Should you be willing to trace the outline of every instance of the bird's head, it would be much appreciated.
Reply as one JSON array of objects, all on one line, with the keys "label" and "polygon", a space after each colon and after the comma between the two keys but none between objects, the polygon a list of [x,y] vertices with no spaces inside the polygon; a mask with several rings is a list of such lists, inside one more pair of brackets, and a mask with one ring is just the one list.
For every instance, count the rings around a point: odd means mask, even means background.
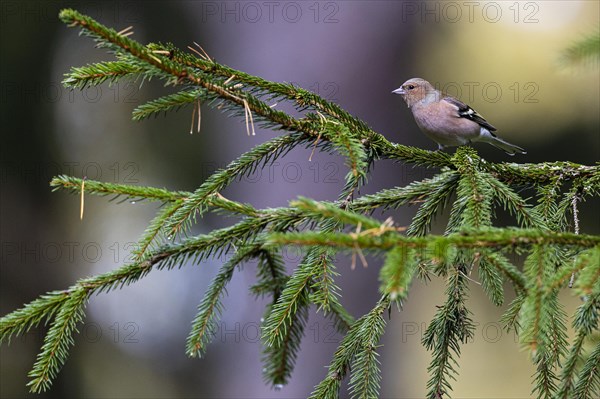
[{"label": "bird's head", "polygon": [[401,95],[409,108],[418,103],[427,103],[440,100],[439,96],[440,96],[439,92],[426,80],[419,78],[411,78],[405,82],[397,89],[391,92],[393,93]]}]

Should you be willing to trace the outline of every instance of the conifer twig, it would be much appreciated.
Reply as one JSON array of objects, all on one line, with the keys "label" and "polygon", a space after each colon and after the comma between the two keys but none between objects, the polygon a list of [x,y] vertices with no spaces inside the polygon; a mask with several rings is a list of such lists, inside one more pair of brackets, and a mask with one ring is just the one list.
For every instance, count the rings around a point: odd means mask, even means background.
[{"label": "conifer twig", "polygon": [[[144,81],[158,79],[176,91],[140,105],[132,112],[134,121],[192,105],[191,132],[200,132],[202,103],[244,120],[247,135],[255,135],[255,123],[261,128],[282,131],[281,135],[254,147],[213,174],[192,192],[102,182],[61,175],[51,180],[53,190],[61,189],[80,196],[80,217],[84,217],[84,194],[103,195],[132,201],[156,201],[161,205],[139,240],[131,262],[107,273],[78,280],[66,290],[50,292],[0,319],[0,341],[8,341],[44,322],[50,327],[31,373],[30,389],[35,392],[47,390],[67,358],[89,297],[134,283],[155,270],[181,267],[232,254],[219,270],[199,305],[186,346],[188,356],[204,355],[210,341],[211,327],[223,309],[221,300],[238,266],[253,258],[256,278],[249,292],[267,299],[261,328],[264,380],[275,388],[287,383],[295,366],[311,308],[323,313],[343,336],[331,362],[327,376],[315,388],[310,398],[339,398],[343,379],[347,377],[351,397],[378,398],[382,374],[380,368],[381,337],[386,330],[385,312],[407,300],[415,278],[446,280],[445,297],[422,337],[422,343],[431,353],[426,397],[438,399],[450,395],[462,348],[474,335],[476,325],[467,304],[471,288],[482,291],[494,306],[503,306],[507,285],[517,293],[500,320],[519,334],[520,343],[529,351],[535,368],[532,390],[538,398],[594,397],[600,386],[600,344],[586,350],[600,329],[600,236],[581,232],[580,218],[588,217],[577,203],[600,196],[600,165],[588,166],[565,162],[526,164],[486,162],[470,147],[459,147],[453,155],[393,143],[339,106],[293,84],[271,82],[215,62],[196,41],[187,53],[170,44],[142,44],[131,38],[132,27],[117,32],[76,11],[61,10],[60,19],[96,40],[97,47],[109,49],[118,60],[72,68],[64,81],[65,86],[80,89],[124,78]],[[348,171],[337,201],[316,201],[302,196],[283,207],[262,209],[224,197],[221,192],[233,182],[276,160],[302,144],[310,152],[309,161],[317,150],[341,154]],[[343,305],[339,274],[351,272],[347,267],[338,272],[334,256],[342,250],[352,255],[351,270],[359,259],[366,266],[366,254],[383,263],[379,273],[381,299],[364,315],[355,321]],[[373,164],[383,158],[441,171],[401,187],[388,188],[363,196],[355,194],[370,176]],[[558,294],[568,280],[575,293],[585,299],[572,315],[575,337],[570,344],[566,326],[568,315]],[[209,210],[236,218],[229,226],[194,236],[191,227]],[[376,212],[415,205],[418,209],[409,226],[399,225],[390,217]],[[289,273],[281,252],[284,246],[303,247],[303,258]],[[279,101],[295,107],[298,117],[275,109]],[[439,229],[439,215],[448,216],[444,234],[430,234]],[[523,267],[508,259],[508,253],[525,257]],[[524,196],[523,188],[535,190],[537,204]],[[507,223],[495,217],[498,210],[505,210]],[[574,232],[569,232],[568,214],[573,213]]]}]

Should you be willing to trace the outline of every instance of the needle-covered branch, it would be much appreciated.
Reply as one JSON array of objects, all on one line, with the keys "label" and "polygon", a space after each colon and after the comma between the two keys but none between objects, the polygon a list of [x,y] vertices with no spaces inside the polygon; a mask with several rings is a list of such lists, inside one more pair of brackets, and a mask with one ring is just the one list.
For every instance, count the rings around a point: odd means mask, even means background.
[{"label": "needle-covered branch", "polygon": [[[90,296],[132,284],[157,269],[172,269],[230,255],[210,285],[192,322],[185,352],[194,357],[208,351],[211,328],[224,307],[221,300],[237,267],[256,259],[256,280],[248,289],[258,297],[268,297],[262,328],[263,378],[274,387],[291,379],[310,311],[322,312],[343,336],[323,381],[316,386],[310,398],[339,398],[343,379],[348,377],[351,397],[378,397],[381,388],[380,341],[386,329],[385,312],[409,299],[413,280],[438,277],[446,281],[445,297],[423,337],[423,345],[431,351],[427,397],[449,398],[462,347],[475,333],[474,315],[467,307],[472,282],[478,278],[477,290],[482,290],[493,305],[503,306],[507,286],[517,294],[501,318],[508,329],[514,329],[534,362],[533,390],[539,398],[598,397],[600,345],[587,348],[600,335],[600,236],[581,231],[584,212],[577,204],[600,197],[600,166],[579,165],[569,162],[549,162],[537,164],[489,163],[469,147],[461,147],[452,155],[392,143],[343,108],[293,84],[272,82],[215,62],[197,43],[186,52],[168,43],[139,44],[128,29],[119,32],[71,9],[61,11],[60,18],[113,53],[117,59],[70,69],[63,83],[74,90],[125,79],[141,84],[157,79],[175,91],[139,106],[132,113],[136,121],[191,105],[195,117],[206,104],[245,121],[247,134],[256,133],[255,125],[283,133],[250,149],[190,192],[103,182],[68,176],[56,176],[50,183],[53,190],[64,190],[81,197],[81,211],[87,194],[132,201],[160,202],[160,207],[139,240],[131,262],[110,272],[78,280],[66,290],[49,292],[0,319],[0,343],[46,322],[50,328],[29,377],[32,392],[46,391],[67,359]],[[263,209],[223,197],[221,192],[236,181],[300,148],[342,155],[349,172],[337,201],[317,201],[307,198],[290,199],[289,206]],[[381,299],[357,321],[343,305],[344,294],[338,282],[340,274],[351,274],[358,256],[364,264],[372,253],[379,271]],[[380,159],[389,159],[416,167],[437,168],[433,176],[359,197],[355,195],[373,171],[372,165]],[[209,210],[234,218],[230,226],[193,237],[191,227]],[[571,317],[576,338],[570,343],[566,333],[567,317],[558,293],[567,287],[584,300]],[[392,218],[379,212],[414,205],[417,213],[407,226],[397,224]],[[299,264],[285,264],[281,253],[285,246],[298,246],[304,253]],[[352,253],[351,267],[336,264],[336,252]],[[281,101],[293,105],[299,116],[292,116],[276,108]],[[525,258],[524,265],[508,259],[511,253]],[[523,188],[531,189],[537,198],[523,198]],[[497,210],[504,210],[507,219],[497,219]]]}]

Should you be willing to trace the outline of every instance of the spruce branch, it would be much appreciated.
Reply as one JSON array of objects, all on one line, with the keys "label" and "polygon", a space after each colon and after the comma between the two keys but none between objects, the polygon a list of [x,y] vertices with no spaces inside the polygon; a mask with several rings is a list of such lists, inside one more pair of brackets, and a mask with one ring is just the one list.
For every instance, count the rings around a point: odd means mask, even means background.
[{"label": "spruce branch", "polygon": [[598,246],[579,252],[575,257],[575,259],[568,262],[563,262],[564,266],[558,269],[555,274],[547,289],[550,290],[562,287],[568,282],[570,287],[572,285],[570,280],[575,276],[577,276],[575,289],[583,296],[591,294],[594,289],[594,285],[600,280],[600,246]]},{"label": "spruce branch", "polygon": [[432,179],[432,187],[421,195],[425,198],[407,230],[407,235],[412,236],[424,236],[429,232],[434,219],[439,210],[443,208],[450,200],[451,195],[455,192],[459,181],[459,174],[454,171],[449,171],[437,174],[436,179]]},{"label": "spruce branch", "polygon": [[31,392],[39,393],[47,390],[65,362],[68,355],[69,347],[74,345],[73,335],[77,330],[76,325],[83,320],[84,314],[83,308],[89,296],[89,290],[80,286],[77,289],[71,290],[69,297],[65,300],[52,323],[50,328],[45,338],[41,351],[37,356],[37,360],[33,368],[28,375],[31,379],[29,383]]},{"label": "spruce branch", "polygon": [[[85,179],[84,192],[86,193],[104,196],[113,195],[113,199],[124,197],[123,201],[127,200],[134,201],[149,200],[153,201],[170,202],[182,200],[191,194],[183,191],[172,191],[151,187],[147,187],[127,185],[97,181]],[[83,183],[83,179],[75,177],[63,175],[55,176],[51,181],[50,184],[54,191],[61,189],[66,189],[69,193],[80,195]]]},{"label": "spruce branch", "polygon": [[2,339],[24,332],[41,321],[56,315],[34,368],[29,375],[33,378],[29,385],[34,393],[46,390],[62,365],[66,360],[68,349],[73,343],[72,335],[76,325],[83,317],[83,305],[91,294],[106,291],[132,283],[148,274],[154,266],[168,269],[181,265],[190,259],[197,263],[212,255],[219,255],[228,249],[232,241],[238,239],[237,234],[246,234],[245,230],[236,225],[231,228],[221,229],[210,234],[189,239],[182,244],[165,246],[147,256],[144,260],[132,263],[114,271],[90,278],[82,279],[66,291],[50,293],[23,308],[3,317],[0,321],[0,330]]},{"label": "spruce branch", "polygon": [[[329,311],[325,312],[326,317],[330,319],[334,324],[335,329],[341,334],[346,334],[349,330],[355,321],[354,317],[342,306],[340,302],[330,300],[330,306]],[[335,298],[335,294],[333,297]]]},{"label": "spruce branch", "polygon": [[574,285],[574,287],[579,294],[585,296],[599,294],[600,292],[600,246],[596,246],[580,254],[575,260],[574,271],[578,271],[578,275]]},{"label": "spruce branch", "polygon": [[417,268],[417,260],[413,250],[402,246],[398,246],[387,253],[385,262],[381,270],[379,279],[381,283],[380,291],[385,294],[389,295],[392,300],[403,300],[408,294],[408,289]]},{"label": "spruce branch", "polygon": [[568,342],[567,337],[567,327],[566,329],[567,316],[564,310],[564,307],[558,298],[558,289],[548,296],[548,303],[547,307],[552,307],[555,311],[551,313],[550,322],[550,352],[551,354],[550,359],[555,366],[560,366],[560,361],[565,355],[567,351],[567,346]]},{"label": "spruce branch", "polygon": [[538,212],[536,208],[530,206],[525,199],[522,198],[514,191],[504,183],[494,178],[490,175],[486,175],[485,178],[486,182],[492,190],[495,201],[499,204],[512,215],[516,217],[518,225],[525,228],[531,228],[548,229],[547,223],[544,219]]},{"label": "spruce branch", "polygon": [[363,398],[374,398],[379,397],[380,380],[381,380],[377,350],[378,344],[385,329],[385,321],[383,314],[385,310],[381,305],[386,303],[388,299],[383,299],[375,309],[367,314],[361,326],[357,338],[360,343],[350,367],[351,372],[350,385],[350,392],[352,397]]},{"label": "spruce branch", "polygon": [[[270,296],[262,324],[264,379],[274,387],[288,382],[293,372],[311,306],[324,313],[344,336],[333,357],[327,377],[314,389],[311,398],[339,398],[342,380],[349,375],[351,397],[378,397],[380,385],[379,342],[386,328],[383,315],[393,301],[406,301],[414,275],[427,278],[437,276],[446,280],[446,296],[421,341],[432,354],[426,395],[435,399],[449,396],[456,375],[461,346],[473,337],[474,325],[467,304],[471,271],[477,266],[482,289],[495,306],[504,304],[504,282],[515,290],[516,297],[501,317],[507,328],[519,332],[522,345],[530,350],[536,368],[532,390],[539,398],[598,396],[600,345],[587,352],[585,345],[597,336],[600,316],[600,236],[581,233],[579,201],[600,196],[600,165],[588,166],[563,161],[535,164],[489,163],[468,147],[459,147],[454,155],[394,144],[339,106],[292,84],[271,82],[215,62],[202,50],[183,51],[168,43],[142,44],[132,39],[128,30],[117,32],[74,10],[62,10],[60,18],[115,54],[116,60],[72,68],[63,81],[68,88],[79,89],[126,79],[142,83],[156,78],[175,92],[139,105],[132,114],[136,121],[193,104],[199,113],[200,102],[245,121],[248,135],[258,126],[279,131],[283,134],[256,146],[211,176],[193,192],[107,183],[58,175],[50,185],[77,195],[105,195],[132,201],[157,201],[162,204],[139,241],[132,261],[113,271],[78,281],[67,290],[50,292],[0,319],[0,343],[43,323],[51,325],[30,376],[32,392],[46,391],[66,359],[89,296],[137,282],[153,270],[170,269],[233,253],[233,257],[223,265],[200,302],[185,349],[190,356],[201,356],[210,341],[210,327],[222,310],[221,300],[237,266],[255,258],[257,282],[249,288],[256,296]],[[349,171],[338,201],[316,201],[301,197],[285,207],[262,209],[222,197],[220,192],[234,181],[263,168],[302,144],[308,149],[341,154]],[[382,297],[372,310],[356,321],[340,303],[341,293],[334,256],[339,250],[361,255],[367,251],[383,258],[380,276]],[[383,158],[418,166],[441,169],[434,177],[355,198],[356,189],[367,182],[372,164]],[[577,335],[569,347],[566,332],[567,315],[557,295],[573,275],[573,292],[583,298],[571,321]],[[209,211],[236,218],[231,226],[187,238],[193,223]],[[375,211],[417,205],[416,215],[408,227],[397,226],[391,218],[381,221],[372,216]],[[302,260],[289,275],[278,250],[285,245],[308,247]],[[435,217],[450,208],[445,235],[429,234]],[[511,215],[514,227],[494,227],[496,210],[501,207]],[[509,252],[527,256],[522,271],[506,257]],[[299,116],[293,116],[276,108],[279,101],[293,104]],[[537,201],[522,196],[523,188],[535,191]],[[573,215],[575,235],[568,230]]]},{"label": "spruce branch", "polygon": [[454,171],[442,170],[442,172],[431,178],[413,182],[403,187],[397,187],[389,189],[384,189],[376,193],[363,196],[352,201],[348,209],[357,212],[362,211],[367,212],[371,212],[377,209],[394,209],[406,205],[419,204],[429,197],[430,193],[437,190],[447,180],[450,185],[454,186],[460,176]]},{"label": "spruce branch", "polygon": [[515,290],[518,294],[526,290],[527,281],[522,272],[504,256],[498,252],[482,251],[481,254],[485,261],[512,282]]},{"label": "spruce branch", "polygon": [[564,50],[561,57],[561,61],[566,65],[574,65],[583,64],[587,62],[594,63],[597,65],[600,63],[600,26],[594,32],[578,40]]},{"label": "spruce branch", "polygon": [[600,292],[598,292],[593,295],[586,297],[584,303],[577,308],[573,322],[573,327],[579,330],[588,336],[599,329],[600,313]]},{"label": "spruce branch", "polygon": [[[262,359],[263,365],[263,376],[266,382],[273,386],[280,386],[287,383],[294,367],[297,353],[307,317],[308,307],[303,307],[300,311],[298,324],[294,325],[288,332],[288,336],[283,345],[263,345],[263,355]],[[278,300],[288,280],[285,270],[285,266],[281,257],[276,253],[261,249],[259,256],[259,262],[257,266],[258,283],[252,288],[255,289],[260,286],[272,292],[272,303],[267,306],[265,310],[265,315],[261,322],[265,320],[271,312],[273,306]],[[258,294],[262,294],[262,291],[254,291]]]},{"label": "spruce branch", "polygon": [[93,37],[101,44],[114,50],[118,53],[128,53],[142,62],[167,74],[171,75],[170,83],[175,84],[187,83],[204,89],[235,107],[240,108],[256,114],[273,124],[279,125],[279,129],[308,132],[316,136],[316,131],[312,122],[306,119],[298,120],[280,111],[275,110],[249,93],[228,85],[226,81],[214,79],[202,72],[178,63],[123,35],[98,23],[92,19],[73,10],[66,9],[61,11],[60,18],[71,26],[80,26],[85,32]]},{"label": "spruce branch", "polygon": [[201,303],[198,307],[198,312],[192,323],[192,329],[188,337],[186,347],[186,353],[191,357],[200,357],[206,352],[206,348],[212,339],[211,330],[222,311],[222,306],[220,299],[226,291],[226,286],[232,278],[235,269],[240,263],[253,256],[255,256],[260,248],[257,244],[252,246],[240,248],[233,257],[232,259],[225,263],[211,283]]},{"label": "spruce branch", "polygon": [[[269,308],[269,315],[263,326],[263,340],[266,346],[265,354],[267,358],[266,377],[274,384],[286,383],[294,366],[308,315],[308,306],[311,302],[316,304],[325,311],[338,315],[341,320],[348,322],[349,318],[344,314],[337,298],[337,288],[331,280],[330,255],[328,250],[319,248],[312,248],[306,255],[296,270],[288,280],[281,294],[274,301],[273,306]],[[336,224],[327,222],[322,224],[323,231],[329,231],[336,229]]]},{"label": "spruce branch", "polygon": [[[542,232],[532,229],[505,228],[507,229],[489,229],[478,231],[467,231],[446,236],[430,235],[425,238],[415,237],[408,237],[395,233],[387,233],[381,236],[370,234],[359,234],[329,233],[325,235],[312,232],[288,233],[274,233],[268,235],[267,244],[275,245],[322,246],[345,249],[351,249],[357,246],[361,248],[377,250],[389,250],[397,246],[405,246],[409,248],[426,249],[433,249],[432,253],[438,253],[437,249],[452,246],[465,249],[490,248],[499,250],[514,248],[515,244],[521,247],[528,247],[552,244],[585,248],[595,247],[600,244],[600,238],[596,236],[577,235],[570,233],[558,233]],[[387,226],[382,226],[378,231],[385,230]]]},{"label": "spruce branch", "polygon": [[[165,230],[166,223],[182,205],[183,200],[190,197],[192,193],[180,191],[176,192],[149,187],[134,186],[99,182],[85,179],[85,186],[82,179],[63,175],[53,178],[50,184],[55,190],[65,189],[74,194],[80,194],[83,186],[85,192],[100,195],[114,195],[113,200],[122,197],[133,202],[145,200],[157,200],[170,203],[163,208],[153,220],[139,241],[134,253],[139,260]],[[206,206],[244,215],[257,217],[258,213],[253,207],[224,198],[217,193],[213,193],[206,200]]]},{"label": "spruce branch", "polygon": [[305,142],[304,135],[300,133],[293,133],[286,135],[277,137],[257,146],[229,164],[226,168],[218,171],[209,177],[194,193],[187,197],[180,207],[169,220],[166,227],[172,234],[181,231],[185,225],[190,223],[190,219],[204,212],[208,198],[220,191],[236,179],[253,173],[261,164],[264,165],[277,158],[284,155],[292,149],[303,142]]},{"label": "spruce branch", "polygon": [[529,346],[531,350],[535,353],[540,345],[543,347],[548,345],[547,341],[550,315],[551,310],[542,305],[547,296],[544,289],[545,283],[551,276],[550,268],[547,262],[550,258],[549,254],[544,251],[541,246],[535,246],[532,252],[527,258],[525,262],[524,269],[525,275],[528,282],[528,294],[521,310],[522,316],[523,333],[520,338],[522,343]]},{"label": "spruce branch", "polygon": [[316,201],[305,197],[301,197],[296,200],[290,202],[290,206],[302,212],[307,217],[316,221],[327,221],[334,220],[342,224],[360,226],[364,229],[377,229],[382,227],[381,222],[375,219],[357,213],[346,211],[340,208],[340,203],[334,203],[323,201]]},{"label": "spruce branch", "polygon": [[[371,311],[353,323],[345,337],[343,338],[334,355],[331,363],[329,367],[327,377],[316,386],[309,398],[312,399],[324,398],[329,399],[338,399],[340,392],[341,382],[350,370],[354,359],[357,354],[366,350],[372,350],[373,343],[377,343],[381,334],[382,313],[389,308],[391,301],[388,296],[383,296]],[[360,373],[365,373],[377,366],[373,364],[373,355],[367,356],[363,355],[363,361],[356,365]],[[371,379],[367,381],[367,389],[365,392],[355,388],[355,394],[365,393],[365,397],[369,393],[377,392],[378,388],[378,380]],[[355,380],[354,388],[358,386],[359,381]]]},{"label": "spruce branch", "polygon": [[[442,398],[450,393],[450,379],[454,379],[457,372],[454,367],[458,363],[455,359],[460,356],[460,346],[473,337],[475,327],[470,316],[470,312],[466,307],[466,298],[468,294],[468,276],[474,264],[479,262],[484,290],[496,305],[502,301],[503,295],[499,273],[496,269],[489,267],[485,259],[481,260],[481,253],[466,249],[457,251],[454,259],[440,273],[447,276],[446,301],[439,309],[422,339],[423,346],[432,351],[432,358],[428,369],[430,376],[427,386],[427,397],[433,399]],[[458,197],[453,206],[446,231],[447,234],[469,230],[478,231],[489,229],[492,224],[492,203],[494,192],[486,172],[481,171],[480,165],[484,163],[472,149],[464,148],[456,152],[453,159],[461,176],[456,192]]]},{"label": "spruce branch", "polygon": [[289,277],[286,272],[285,264],[280,254],[276,252],[267,250],[262,246],[258,257],[259,261],[257,267],[257,283],[250,288],[251,292],[258,296],[263,296],[270,292],[272,296],[273,305],[277,301]]},{"label": "spruce branch", "polygon": [[524,185],[543,184],[552,182],[559,178],[567,180],[583,179],[589,182],[596,182],[589,188],[597,190],[600,173],[600,166],[594,166],[580,165],[575,163],[559,161],[560,162],[549,162],[536,164],[526,163],[522,164],[508,163],[504,163],[496,164],[486,163],[481,166],[484,170],[499,180],[515,185],[519,184]]},{"label": "spruce branch", "polygon": [[252,88],[253,93],[267,95],[273,100],[285,99],[293,102],[299,110],[310,109],[321,112],[343,122],[347,126],[354,130],[362,131],[370,135],[374,134],[364,122],[348,113],[336,104],[326,101],[316,94],[301,88],[292,84],[272,82],[263,79],[229,67],[218,63],[211,59],[202,59],[193,54],[183,52],[169,44],[164,46],[159,45],[156,47],[172,52],[172,58],[177,61],[188,66],[199,69],[207,73],[221,77],[230,80],[231,85],[244,85]]},{"label": "spruce branch", "polygon": [[534,376],[534,387],[532,391],[537,393],[537,398],[551,399],[556,391],[557,389],[557,377],[554,370],[550,354],[546,352],[546,348],[542,348],[541,350],[533,352],[533,359],[532,359],[536,366],[536,370]]},{"label": "spruce branch", "polygon": [[[490,254],[485,251],[475,253],[475,259],[479,269],[479,274],[482,286],[484,291],[490,300],[494,305],[499,306],[504,303],[504,296],[502,272],[506,272],[507,268],[505,267],[508,262],[505,258],[495,253]],[[512,268],[513,271],[517,271],[516,268]]]},{"label": "spruce branch", "polygon": [[[280,386],[287,384],[294,368],[306,324],[308,318],[309,302],[305,296],[299,302],[287,329],[282,333],[280,341],[271,343],[264,342],[265,347],[263,353],[263,362],[265,366],[263,371],[263,375],[266,381],[274,386]],[[267,311],[271,311],[274,307],[269,307]]]},{"label": "spruce branch", "polygon": [[132,252],[135,257],[135,260],[139,261],[145,259],[147,254],[151,249],[156,248],[160,238],[165,236],[160,234],[164,231],[164,225],[168,219],[180,205],[180,201],[176,201],[163,207],[149,224],[139,240],[135,248]]},{"label": "spruce branch", "polygon": [[[72,26],[80,26],[84,33],[94,38],[100,46],[109,48],[123,58],[127,53],[142,63],[172,77],[169,83],[178,84],[184,82],[197,87],[201,87],[239,108],[247,109],[285,130],[300,131],[310,135],[316,139],[320,131],[310,119],[297,120],[280,111],[276,111],[251,94],[251,88],[245,91],[226,85],[223,74],[217,79],[211,78],[209,72],[219,69],[211,59],[206,72],[172,57],[172,50],[167,51],[169,56],[163,56],[162,52],[158,52],[151,46],[144,46],[128,37],[102,25],[90,18],[70,9],[61,10],[60,19]],[[547,181],[558,175],[571,179],[596,177],[600,174],[599,167],[584,166],[566,162],[556,162],[543,164],[484,164],[483,169],[507,182],[533,184]],[[371,132],[364,134],[366,125],[359,123],[359,138],[364,140],[379,157],[392,159],[429,167],[457,167],[446,153],[433,152],[391,143],[381,135]],[[332,112],[332,116],[336,119],[347,122],[350,129],[357,126],[357,121],[345,114]],[[320,99],[314,103],[325,104],[324,100]],[[226,74],[228,80],[236,74]]]},{"label": "spruce branch", "polygon": [[523,330],[519,340],[532,352],[532,359],[536,366],[533,391],[537,393],[537,398],[552,398],[557,390],[557,379],[555,367],[566,348],[566,328],[564,324],[565,315],[557,300],[558,290],[546,293],[544,289],[552,275],[553,262],[550,261],[554,255],[538,246],[532,252],[525,261],[525,274],[529,282],[527,296],[521,308],[521,323]]},{"label": "spruce branch", "polygon": [[518,294],[516,298],[512,301],[507,310],[502,316],[500,320],[504,325],[507,332],[509,332],[512,330],[516,333],[520,332],[521,328],[519,320],[519,317],[521,310],[526,298],[526,293],[523,292]]},{"label": "spruce branch", "polygon": [[534,207],[538,213],[543,219],[544,223],[551,229],[556,231],[560,231],[564,230],[566,226],[565,223],[566,219],[558,211],[558,203],[560,200],[561,189],[564,183],[562,177],[559,176],[554,178],[549,182],[543,185],[539,185],[536,187],[538,196],[538,204]]},{"label": "spruce branch", "polygon": [[54,317],[57,312],[61,309],[65,301],[69,299],[68,293],[61,291],[53,291],[41,296],[37,299],[31,302],[24,307],[13,312],[3,317],[0,322],[0,342],[8,341],[10,344],[10,340],[13,336],[26,334],[32,328],[36,327],[42,322],[46,322]]},{"label": "spruce branch", "polygon": [[367,155],[363,144],[353,133],[349,128],[336,121],[324,119],[323,122],[323,128],[321,134],[329,141],[339,154],[346,158],[346,163],[349,169],[349,176],[345,179],[348,181],[352,178],[365,178],[368,165],[366,161]]},{"label": "spruce branch", "polygon": [[191,89],[189,90],[182,90],[176,93],[170,94],[145,103],[135,108],[132,113],[133,120],[139,121],[161,113],[166,113],[174,109],[177,110],[182,107],[194,103],[200,99],[205,100],[211,98],[207,95],[208,91],[201,89]]},{"label": "spruce branch", "polygon": [[339,303],[340,289],[335,282],[335,278],[340,275],[336,270],[332,257],[332,250],[327,250],[322,253],[321,252],[319,261],[315,264],[320,266],[320,267],[313,277],[312,291],[309,298],[311,303],[313,303],[318,306],[318,310],[322,310],[326,313],[331,312],[333,308],[344,309]]},{"label": "spruce branch", "polygon": [[[600,371],[596,368],[592,367],[590,363],[586,363],[587,369],[577,368],[585,360],[584,353],[584,343],[586,339],[590,337],[593,332],[598,332],[599,326],[598,322],[600,315],[600,291],[594,295],[587,297],[582,305],[577,308],[573,322],[573,326],[576,330],[576,336],[567,356],[561,373],[559,389],[557,395],[558,398],[583,397],[593,397],[598,395],[600,388],[600,384],[598,383]],[[589,396],[589,391],[593,386],[594,377],[596,380],[595,394]],[[578,376],[578,370],[581,374]]]},{"label": "spruce branch", "polygon": [[577,383],[574,388],[573,393],[575,398],[590,399],[597,398],[600,393],[600,342],[597,342],[594,348],[588,357],[579,374]]},{"label": "spruce branch", "polygon": [[75,89],[83,89],[89,86],[96,86],[108,81],[112,83],[122,78],[139,75],[143,70],[136,66],[131,65],[131,63],[126,61],[110,61],[87,65],[82,67],[73,67],[62,82],[65,87]]},{"label": "spruce branch", "polygon": [[285,287],[277,301],[274,305],[268,319],[266,319],[263,330],[263,338],[268,346],[273,345],[279,346],[283,344],[290,328],[293,324],[294,318],[299,308],[303,308],[308,302],[310,290],[312,284],[313,270],[319,268],[321,256],[325,253],[320,249],[316,248],[309,251],[288,281]]},{"label": "spruce branch", "polygon": [[455,265],[449,272],[446,291],[447,298],[445,303],[441,306],[428,327],[422,339],[422,343],[428,350],[432,350],[432,359],[428,369],[430,376],[427,386],[427,397],[433,399],[443,398],[448,395],[451,388],[450,379],[454,379],[457,372],[455,368],[457,364],[456,358],[460,355],[460,344],[466,343],[473,337],[475,327],[470,316],[470,312],[466,307],[466,298],[468,290],[467,277],[468,270],[460,254]]},{"label": "spruce branch", "polygon": [[562,399],[567,399],[573,396],[572,395],[576,380],[576,367],[579,360],[581,360],[581,353],[586,335],[582,330],[578,331],[565,362],[560,377],[560,383],[556,397]]}]

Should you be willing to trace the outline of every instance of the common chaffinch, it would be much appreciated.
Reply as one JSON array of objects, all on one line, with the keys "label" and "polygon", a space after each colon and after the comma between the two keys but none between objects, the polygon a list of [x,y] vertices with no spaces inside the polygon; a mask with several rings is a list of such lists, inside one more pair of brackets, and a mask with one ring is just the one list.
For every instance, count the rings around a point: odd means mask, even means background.
[{"label": "common chaffinch", "polygon": [[400,94],[411,111],[418,126],[426,136],[438,143],[439,151],[448,146],[458,146],[478,141],[488,143],[504,151],[511,156],[517,153],[526,154],[525,150],[518,146],[511,144],[496,136],[493,132],[498,130],[468,105],[453,97],[444,94],[436,89],[426,80],[419,78],[413,78],[408,80],[391,93]]}]

